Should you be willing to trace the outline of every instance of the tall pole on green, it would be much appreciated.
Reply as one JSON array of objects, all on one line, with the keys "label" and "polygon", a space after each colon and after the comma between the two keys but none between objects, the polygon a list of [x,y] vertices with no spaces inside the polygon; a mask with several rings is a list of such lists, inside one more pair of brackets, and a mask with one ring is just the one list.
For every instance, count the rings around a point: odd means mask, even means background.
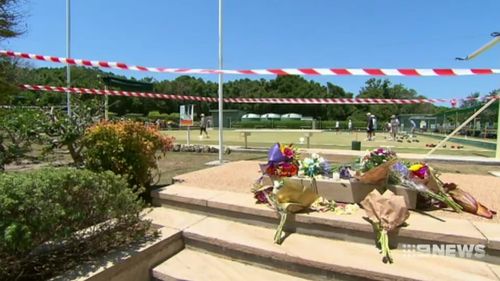
[{"label": "tall pole on green", "polygon": [[495,158],[498,159],[500,159],[500,89],[498,92],[497,90],[496,97],[498,104],[499,102],[498,110],[497,129],[497,133],[496,154]]},{"label": "tall pole on green", "polygon": [[[71,37],[71,23],[70,12],[71,14],[70,5],[70,0],[67,0],[66,3],[66,57],[69,58],[71,57],[70,41]],[[71,87],[71,77],[70,64],[67,64],[66,69],[66,82],[68,88]],[[71,116],[71,96],[69,91],[66,92],[67,112],[68,116]]]},{"label": "tall pole on green", "polygon": [[223,164],[223,105],[223,77],[222,73],[223,65],[223,48],[222,44],[223,40],[222,25],[223,21],[222,20],[222,0],[218,0],[218,15],[219,13],[218,22],[219,40],[218,57],[218,66],[219,70],[218,79],[218,108],[219,144],[219,160],[220,164]]}]

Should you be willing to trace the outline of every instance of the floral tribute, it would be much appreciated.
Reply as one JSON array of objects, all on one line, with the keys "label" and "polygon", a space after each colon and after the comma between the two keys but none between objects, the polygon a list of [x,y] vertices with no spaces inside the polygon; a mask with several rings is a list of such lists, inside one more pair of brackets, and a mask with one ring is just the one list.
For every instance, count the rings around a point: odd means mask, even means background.
[{"label": "floral tribute", "polygon": [[431,169],[427,164],[423,163],[414,164],[409,167],[399,161],[392,167],[393,175],[396,175],[399,179],[402,185],[414,190],[427,197],[429,197],[451,208],[457,212],[461,212],[462,207],[450,198],[439,184],[437,179],[431,171]]},{"label": "floral tribute", "polygon": [[331,167],[328,163],[324,158],[319,156],[319,155],[315,153],[309,158],[305,158],[301,161],[299,161],[299,176],[306,176],[311,178],[315,178],[319,176],[324,177],[331,177]]},{"label": "floral tribute", "polygon": [[400,226],[407,220],[410,214],[402,196],[394,195],[391,191],[387,190],[381,195],[375,188],[371,193],[367,195],[365,199],[360,203],[363,207],[368,217],[377,233],[377,241],[382,253],[384,263],[393,263],[389,245],[389,232],[396,230]]},{"label": "floral tribute", "polygon": [[360,182],[367,184],[378,185],[386,185],[390,175],[391,166],[397,161],[397,157],[395,152],[382,148],[378,148],[369,152],[363,157],[357,160],[356,166],[357,168],[356,176]]},{"label": "floral tribute", "polygon": [[391,161],[397,159],[396,153],[390,150],[389,150],[382,148],[378,148],[371,151],[357,161],[360,168],[361,172],[366,172],[374,168],[383,164]]},{"label": "floral tribute", "polygon": [[[296,213],[308,209],[314,211],[333,211],[337,214],[350,214],[358,210],[359,206],[347,205],[337,205],[335,202],[327,200],[319,196],[316,185],[316,178],[330,176],[330,167],[325,159],[316,154],[311,155],[311,157],[300,160],[297,150],[291,145],[285,146],[278,143],[271,147],[268,154],[268,163],[259,165],[263,175],[256,183],[252,191],[258,203],[268,204],[280,214],[280,222],[274,237],[274,242],[278,244],[282,243],[284,236],[283,230],[289,213]],[[264,176],[269,176],[274,185],[268,186],[262,184],[262,180]],[[294,175],[300,179],[292,179]],[[300,178],[308,177],[305,180]]]},{"label": "floral tribute", "polygon": [[490,219],[497,213],[491,210],[480,203],[470,194],[458,188],[456,184],[452,183],[445,183],[439,179],[438,174],[434,169],[425,163],[418,163],[408,166],[398,161],[392,168],[395,174],[398,175],[402,185],[415,190],[426,197],[428,197],[438,202],[438,206],[447,206],[458,212],[464,211]]},{"label": "floral tribute", "polygon": [[[411,164],[400,161],[395,153],[382,148],[371,151],[357,161],[357,177],[363,183],[372,184],[380,186],[390,183],[399,184],[415,191],[422,195],[419,199],[432,204],[440,208],[448,207],[457,212],[463,211],[491,219],[496,213],[479,202],[470,194],[460,189],[453,183],[445,183],[439,179],[439,173],[426,163],[417,163]],[[408,218],[404,204],[403,197],[392,194],[381,195],[374,189],[361,203],[378,234],[378,241],[384,257],[384,262],[392,262],[388,242],[388,237],[387,233],[394,230]],[[395,214],[390,220],[388,214]]]},{"label": "floral tribute", "polygon": [[270,150],[268,154],[268,164],[261,165],[261,169],[264,174],[273,177],[289,177],[297,175],[299,170],[299,165],[298,154],[296,150],[292,144],[288,145],[281,145],[277,142]]}]

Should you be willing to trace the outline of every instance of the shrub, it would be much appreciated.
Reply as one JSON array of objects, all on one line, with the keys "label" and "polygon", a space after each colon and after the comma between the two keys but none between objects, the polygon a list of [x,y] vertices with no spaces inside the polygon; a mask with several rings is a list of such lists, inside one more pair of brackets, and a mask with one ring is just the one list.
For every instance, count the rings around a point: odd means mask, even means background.
[{"label": "shrub", "polygon": [[168,115],[167,119],[175,122],[179,122],[180,118],[180,113],[172,113],[168,114]]},{"label": "shrub", "polygon": [[140,213],[144,206],[142,202],[137,200],[137,195],[130,189],[125,187],[126,181],[110,172],[96,173],[90,171],[66,168],[62,169],[51,168],[25,173],[5,173],[0,175],[0,238],[0,280],[38,280],[48,278],[86,260],[97,254],[101,254],[113,248],[127,244],[140,238],[151,237],[149,232],[150,222],[141,221]]},{"label": "shrub", "polygon": [[102,109],[99,105],[96,100],[82,100],[81,97],[75,97],[72,101],[72,112],[71,116],[68,116],[66,111],[56,110],[51,110],[45,113],[49,120],[45,125],[45,134],[50,139],[45,149],[45,153],[50,153],[53,149],[65,146],[68,150],[75,165],[81,166],[83,162],[82,152],[83,146],[82,140],[86,129],[97,121],[102,117]]},{"label": "shrub", "polygon": [[148,120],[147,119],[143,114],[139,113],[128,113],[122,116],[122,117],[126,119],[128,119],[134,121],[139,121],[143,122]]},{"label": "shrub", "polygon": [[32,144],[35,143],[42,144],[44,139],[41,134],[44,124],[47,120],[42,111],[35,109],[2,109],[0,112],[0,146],[3,148],[0,148],[0,169],[2,169],[4,165],[13,161],[17,161],[27,156],[27,153],[32,152]]},{"label": "shrub", "polygon": [[129,121],[121,121],[115,123],[103,122],[99,123],[88,129],[84,138],[84,144],[86,148],[84,154],[86,167],[94,171],[104,171],[109,170],[115,173],[126,177],[130,186],[137,188],[143,186],[147,187],[151,183],[152,177],[152,171],[157,168],[157,159],[162,156],[156,153],[160,151],[163,155],[172,148],[173,142],[173,138],[162,135],[155,128],[147,127],[140,123]]}]

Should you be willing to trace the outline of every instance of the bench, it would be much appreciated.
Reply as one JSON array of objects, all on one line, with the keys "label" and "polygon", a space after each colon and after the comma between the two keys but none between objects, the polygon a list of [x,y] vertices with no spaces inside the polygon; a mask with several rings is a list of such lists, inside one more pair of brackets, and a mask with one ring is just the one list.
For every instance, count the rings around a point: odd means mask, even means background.
[{"label": "bench", "polygon": [[306,140],[307,148],[310,148],[310,139],[313,135],[315,133],[319,133],[324,131],[322,130],[307,130],[299,129],[301,130],[296,130],[290,129],[292,130],[263,129],[259,130],[253,129],[249,129],[245,130],[235,130],[235,131],[240,133],[240,136],[244,138],[245,149],[246,148],[248,148],[248,138],[252,133],[265,132],[279,133],[280,132],[291,133],[289,132],[296,133],[302,133]]}]

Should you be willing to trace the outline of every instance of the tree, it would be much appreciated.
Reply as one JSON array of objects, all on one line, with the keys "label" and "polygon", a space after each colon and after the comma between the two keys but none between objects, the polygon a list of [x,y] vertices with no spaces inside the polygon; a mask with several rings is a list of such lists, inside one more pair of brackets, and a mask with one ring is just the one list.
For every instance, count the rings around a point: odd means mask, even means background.
[{"label": "tree", "polygon": [[461,102],[460,107],[461,108],[466,108],[475,107],[481,105],[482,102],[478,99],[480,97],[480,93],[478,92],[474,92],[466,97],[466,99]]},{"label": "tree", "polygon": [[[360,94],[356,97],[361,98],[371,98],[394,99],[416,99],[425,98],[424,96],[418,95],[415,90],[406,88],[405,86],[401,84],[391,85],[391,83],[388,79],[382,80],[373,78],[366,81],[365,87],[361,89]],[[430,113],[432,114],[436,112],[436,107],[431,104],[415,104],[407,105],[386,104],[382,105],[357,106],[356,116],[363,116],[359,110],[363,110],[363,113],[369,112],[375,115],[377,119],[385,121],[389,119],[391,115],[421,113]]]},{"label": "tree", "polygon": [[43,135],[40,133],[43,127],[44,121],[44,115],[40,110],[34,109],[28,109],[14,108],[12,109],[1,109],[0,111],[0,169],[3,170],[3,166],[13,161],[18,161],[24,157],[26,157],[26,154],[32,150],[32,143],[43,143]]},{"label": "tree", "polygon": [[71,116],[68,116],[65,112],[52,109],[47,113],[49,121],[47,123],[45,130],[46,135],[52,140],[48,149],[52,149],[64,146],[66,146],[75,165],[79,166],[83,164],[84,157],[83,159],[82,151],[84,147],[83,138],[86,131],[89,127],[101,119],[103,115],[101,106],[99,106],[97,100],[83,100],[76,97],[73,101],[73,111]]},{"label": "tree", "polygon": [[20,11],[19,4],[19,0],[0,0],[0,40],[15,37],[23,33],[24,31],[20,26],[22,17],[22,13]]}]

